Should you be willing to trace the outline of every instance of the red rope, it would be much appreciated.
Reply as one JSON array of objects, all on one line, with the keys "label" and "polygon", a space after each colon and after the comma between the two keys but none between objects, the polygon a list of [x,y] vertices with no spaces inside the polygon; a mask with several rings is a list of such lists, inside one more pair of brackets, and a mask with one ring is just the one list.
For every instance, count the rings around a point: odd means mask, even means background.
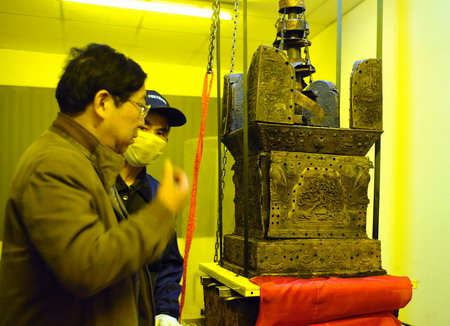
[{"label": "red rope", "polygon": [[[203,147],[203,142],[206,124],[210,95],[212,87],[214,72],[207,72],[204,78],[202,97],[202,116],[198,140],[197,150],[194,163],[194,168],[192,184],[192,188],[190,202],[188,222],[187,227],[185,249],[183,267],[182,288],[180,304],[180,315],[179,320],[182,321],[182,313],[185,301],[186,279],[189,254],[190,249],[195,228],[196,219],[196,210],[197,186],[199,170],[202,157]],[[210,77],[209,83],[208,81],[208,77]]]}]

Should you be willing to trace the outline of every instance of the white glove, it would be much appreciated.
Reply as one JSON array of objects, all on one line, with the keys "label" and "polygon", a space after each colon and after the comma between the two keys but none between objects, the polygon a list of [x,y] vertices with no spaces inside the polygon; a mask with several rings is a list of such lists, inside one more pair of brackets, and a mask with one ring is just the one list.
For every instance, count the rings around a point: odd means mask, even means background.
[{"label": "white glove", "polygon": [[183,326],[173,317],[168,315],[162,314],[160,314],[155,317],[155,325],[158,326]]}]

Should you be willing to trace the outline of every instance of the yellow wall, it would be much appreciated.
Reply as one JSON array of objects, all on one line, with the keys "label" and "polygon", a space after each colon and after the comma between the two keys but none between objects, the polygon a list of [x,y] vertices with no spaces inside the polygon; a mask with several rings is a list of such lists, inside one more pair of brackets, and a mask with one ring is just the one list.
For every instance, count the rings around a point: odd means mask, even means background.
[{"label": "yellow wall", "polygon": [[[448,17],[450,3],[445,0],[426,2],[418,0],[384,1],[383,65],[384,131],[382,138],[380,229],[383,266],[391,275],[406,275],[418,282],[418,287],[413,292],[413,300],[400,314],[401,320],[410,324],[423,326],[450,325],[450,315],[448,311],[448,292],[447,279],[450,274],[450,261],[447,249],[450,245],[450,202],[448,198],[450,191],[450,151],[444,141],[450,138],[450,112],[446,95],[449,89],[450,63],[447,59],[450,55],[450,23]],[[376,56],[376,0],[366,0],[343,18],[343,45],[341,105],[342,116],[348,112],[348,87],[352,61]],[[315,79],[330,78],[335,79],[334,61],[336,24],[313,39],[313,60],[318,72]]]},{"label": "yellow wall", "polygon": [[[0,49],[0,85],[42,87],[55,88],[58,81],[67,56],[66,55],[52,54],[4,49]],[[165,95],[192,96],[196,96],[201,97],[202,93],[203,81],[206,69],[206,57],[205,60],[205,68],[145,62],[138,62],[148,75],[146,85],[148,89],[155,89],[159,92]],[[214,85],[211,95],[216,97],[216,89]]]}]

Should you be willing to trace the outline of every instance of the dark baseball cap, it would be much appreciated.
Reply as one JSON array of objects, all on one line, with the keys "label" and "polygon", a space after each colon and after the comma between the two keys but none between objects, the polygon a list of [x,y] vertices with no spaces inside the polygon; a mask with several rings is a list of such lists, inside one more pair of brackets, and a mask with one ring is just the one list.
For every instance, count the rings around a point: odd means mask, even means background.
[{"label": "dark baseball cap", "polygon": [[149,113],[155,113],[165,117],[171,127],[181,126],[185,124],[187,120],[184,114],[179,110],[170,106],[168,102],[164,97],[154,90],[149,90],[151,91],[147,91],[146,104],[151,106]]}]

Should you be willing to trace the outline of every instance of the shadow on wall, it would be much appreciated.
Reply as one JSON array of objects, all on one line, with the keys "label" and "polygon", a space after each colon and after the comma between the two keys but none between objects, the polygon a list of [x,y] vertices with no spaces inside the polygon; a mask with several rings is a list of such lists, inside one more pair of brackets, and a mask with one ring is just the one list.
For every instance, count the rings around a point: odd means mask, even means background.
[{"label": "shadow on wall", "polygon": [[26,87],[12,86],[0,86],[0,196],[0,240],[3,240],[4,215],[6,203],[9,193],[10,186],[15,169],[22,154],[29,145],[41,134],[48,129],[54,119],[59,111],[58,105],[55,96],[55,89],[47,88]]},{"label": "shadow on wall", "polygon": [[[189,255],[185,304],[183,315],[186,317],[190,316],[194,317],[199,315],[201,310],[204,306],[203,301],[203,289],[200,283],[200,276],[205,274],[199,271],[199,263],[214,262],[218,211],[218,186],[219,182],[218,171],[218,146],[217,137],[205,137],[204,141],[203,154],[199,172],[197,194],[197,200],[196,227]],[[234,229],[234,185],[232,182],[232,174],[231,167],[234,161],[230,154],[227,152],[227,158],[224,193],[223,208],[223,230],[224,234],[232,233]],[[185,147],[184,167],[192,184],[194,163],[197,146],[198,138],[186,140]],[[189,211],[189,205],[186,205],[178,221],[178,229],[180,251],[184,256],[184,248]]]},{"label": "shadow on wall", "polygon": [[[199,171],[198,173],[197,198],[196,204],[197,208],[197,218],[195,234],[196,237],[215,237],[217,228],[218,204],[218,186],[219,182],[218,161],[218,146],[217,137],[204,137],[203,153]],[[234,194],[234,185],[232,181],[232,175],[231,166],[235,163],[230,153],[227,153],[226,173],[225,178],[223,208],[223,215],[224,233],[231,233],[234,228],[234,206],[233,202]],[[198,138],[193,139],[189,139],[185,141],[184,169],[188,175],[189,181],[192,187],[193,178],[194,162],[197,148]],[[186,229],[189,212],[189,204],[187,204],[182,213],[181,218],[178,222],[177,230],[180,237],[184,237]]]}]

